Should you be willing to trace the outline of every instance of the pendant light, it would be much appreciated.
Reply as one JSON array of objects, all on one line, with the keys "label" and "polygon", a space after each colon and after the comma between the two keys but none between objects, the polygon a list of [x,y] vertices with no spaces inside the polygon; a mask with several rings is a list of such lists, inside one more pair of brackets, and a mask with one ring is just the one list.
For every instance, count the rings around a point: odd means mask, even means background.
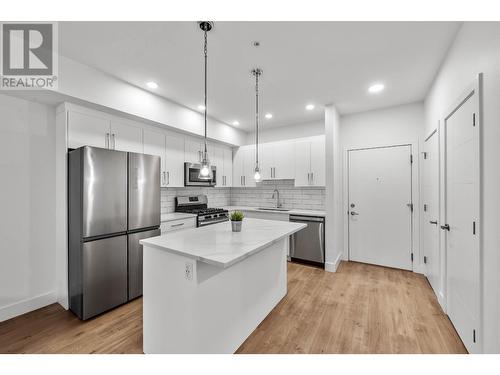
[{"label": "pendant light", "polygon": [[207,34],[213,27],[213,22],[209,21],[202,21],[198,23],[200,28],[204,33],[204,148],[202,160],[198,178],[205,180],[210,180],[213,178],[212,173],[209,157],[207,150]]},{"label": "pendant light", "polygon": [[254,178],[256,182],[260,182],[262,177],[261,176],[259,164],[258,144],[259,138],[259,78],[262,73],[262,69],[256,68],[251,71],[255,79],[255,91],[256,95],[255,116],[255,146],[256,148],[255,152],[256,160],[255,158]]}]

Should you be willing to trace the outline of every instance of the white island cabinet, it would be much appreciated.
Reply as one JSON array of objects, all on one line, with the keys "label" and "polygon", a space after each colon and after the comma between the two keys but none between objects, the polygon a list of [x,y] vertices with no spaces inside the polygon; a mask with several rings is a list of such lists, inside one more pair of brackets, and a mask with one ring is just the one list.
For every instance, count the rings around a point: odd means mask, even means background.
[{"label": "white island cabinet", "polygon": [[185,230],[142,240],[144,261],[143,306],[143,349],[145,353],[234,353],[245,340],[287,293],[287,258],[286,253],[289,236],[304,228],[306,224],[254,219],[244,219],[242,232],[232,232],[230,221],[204,227]]}]

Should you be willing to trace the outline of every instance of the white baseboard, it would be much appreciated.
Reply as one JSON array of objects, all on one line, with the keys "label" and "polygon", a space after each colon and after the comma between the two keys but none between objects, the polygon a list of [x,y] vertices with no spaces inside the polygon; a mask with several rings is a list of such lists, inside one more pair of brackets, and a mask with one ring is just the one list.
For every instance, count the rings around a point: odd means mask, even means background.
[{"label": "white baseboard", "polygon": [[325,262],[325,271],[330,272],[336,272],[339,265],[342,259],[342,253],[340,253],[337,257],[334,262]]},{"label": "white baseboard", "polygon": [[7,320],[12,318],[26,313],[46,306],[57,302],[56,292],[51,292],[39,295],[32,298],[26,299],[0,308],[0,322]]}]

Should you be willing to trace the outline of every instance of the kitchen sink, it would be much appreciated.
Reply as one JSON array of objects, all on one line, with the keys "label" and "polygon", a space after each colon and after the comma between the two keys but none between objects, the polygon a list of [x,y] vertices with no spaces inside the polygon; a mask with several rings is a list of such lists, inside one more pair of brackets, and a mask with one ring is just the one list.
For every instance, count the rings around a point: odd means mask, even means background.
[{"label": "kitchen sink", "polygon": [[265,207],[267,208],[260,207],[262,208],[258,208],[258,210],[262,210],[275,211],[281,211],[283,212],[290,211],[290,209],[280,208],[273,208]]}]

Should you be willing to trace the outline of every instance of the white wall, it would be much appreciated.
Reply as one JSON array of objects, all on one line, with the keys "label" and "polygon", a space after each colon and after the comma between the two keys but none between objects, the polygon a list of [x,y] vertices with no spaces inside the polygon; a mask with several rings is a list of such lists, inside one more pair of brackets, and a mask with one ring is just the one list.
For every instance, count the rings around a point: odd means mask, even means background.
[{"label": "white wall", "polygon": [[[323,119],[319,121],[316,121],[291,125],[287,126],[267,128],[260,129],[259,134],[259,143],[263,143],[300,138],[315,136],[325,134],[325,124]],[[245,144],[255,144],[255,131],[248,132],[245,140]]]},{"label": "white wall", "polygon": [[0,174],[1,178],[0,207],[0,321],[55,302],[56,298],[56,261],[55,250],[56,236],[55,213],[56,200],[55,193],[55,108],[0,94]]},{"label": "white wall", "polygon": [[438,121],[450,106],[459,96],[476,78],[479,73],[483,72],[483,102],[481,127],[482,159],[481,193],[482,197],[480,230],[482,243],[483,325],[481,338],[484,352],[491,353],[500,353],[500,272],[500,124],[500,22],[468,22],[463,25],[456,38],[425,101],[426,127],[426,134],[436,127]]},{"label": "white wall", "polygon": [[343,256],[342,237],[343,225],[342,221],[341,186],[341,154],[340,131],[340,119],[339,114],[334,105],[325,106],[325,121],[324,125],[325,131],[326,178],[325,193],[326,216],[325,227],[325,269],[331,272],[335,272]]},{"label": "white wall", "polygon": [[[423,258],[420,249],[420,213],[418,209],[420,205],[420,184],[419,180],[420,174],[419,168],[420,152],[424,140],[423,136],[425,120],[423,103],[420,102],[360,113],[342,116],[340,120],[340,135],[342,151],[342,213],[347,212],[348,207],[347,196],[347,150],[357,148],[387,146],[401,144],[411,144],[414,162],[412,169],[412,185],[413,203],[415,207],[413,221],[413,247],[414,259],[413,268],[415,272],[422,272]],[[347,224],[346,215],[343,215],[343,236],[344,258],[347,259]]]},{"label": "white wall", "polygon": [[422,139],[424,126],[424,108],[423,103],[412,103],[383,109],[342,116],[341,119],[340,135],[343,148],[351,148],[381,146],[407,142]]}]

